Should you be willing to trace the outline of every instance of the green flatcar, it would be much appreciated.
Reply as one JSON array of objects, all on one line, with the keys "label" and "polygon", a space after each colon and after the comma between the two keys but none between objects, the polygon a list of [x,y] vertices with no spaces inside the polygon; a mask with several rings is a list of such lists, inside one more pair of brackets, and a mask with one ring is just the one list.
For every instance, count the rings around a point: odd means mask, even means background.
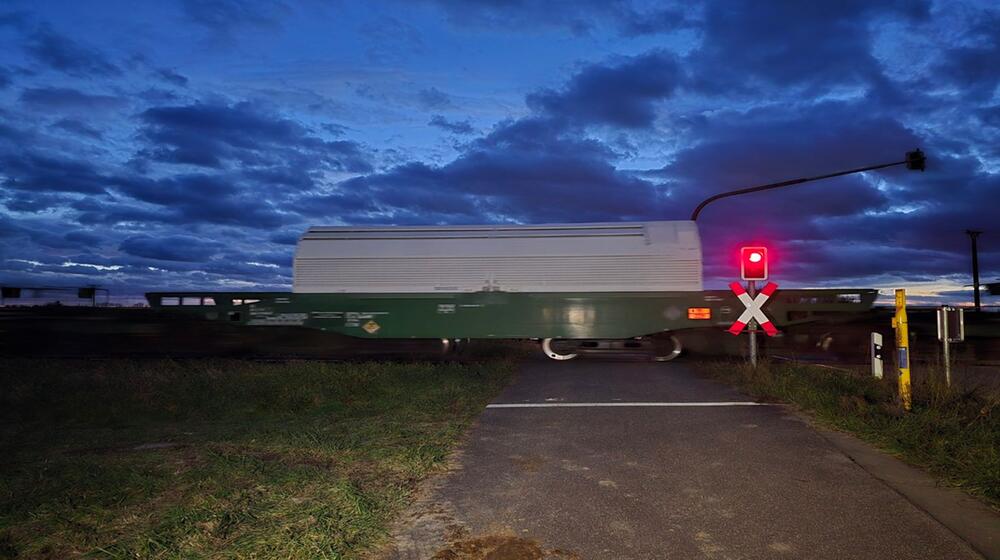
[{"label": "green flatcar", "polygon": [[[649,346],[660,361],[674,358],[682,351],[676,331],[704,327],[729,327],[745,308],[730,291],[703,291],[701,247],[696,223],[689,221],[532,225],[384,227],[313,227],[301,237],[295,254],[292,292],[156,292],[146,294],[152,307],[201,314],[204,318],[253,326],[291,325],[324,330],[361,338],[392,339],[440,339],[446,346],[458,339],[537,339],[550,359],[571,359],[581,351]],[[876,290],[777,290],[765,309],[779,328],[832,313],[868,310],[877,298]]]}]

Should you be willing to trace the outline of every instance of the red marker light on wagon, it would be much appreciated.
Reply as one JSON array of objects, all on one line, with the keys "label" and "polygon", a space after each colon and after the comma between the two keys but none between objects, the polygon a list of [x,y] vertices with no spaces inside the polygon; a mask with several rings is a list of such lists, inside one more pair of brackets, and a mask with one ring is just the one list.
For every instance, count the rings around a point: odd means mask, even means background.
[{"label": "red marker light on wagon", "polygon": [[741,277],[745,280],[766,280],[768,276],[768,270],[767,251],[766,247],[742,247],[740,251],[740,259]]},{"label": "red marker light on wagon", "polygon": [[688,320],[711,320],[711,308],[692,307],[688,309]]}]

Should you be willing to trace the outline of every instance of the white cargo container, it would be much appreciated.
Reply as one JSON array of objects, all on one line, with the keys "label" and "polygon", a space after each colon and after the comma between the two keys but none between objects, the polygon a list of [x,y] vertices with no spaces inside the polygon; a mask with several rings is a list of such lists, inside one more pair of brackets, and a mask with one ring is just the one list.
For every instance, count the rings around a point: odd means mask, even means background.
[{"label": "white cargo container", "polygon": [[294,293],[444,293],[494,291],[519,292],[653,292],[702,290],[702,265],[700,241],[696,224],[690,221],[658,221],[650,222],[525,225],[441,226],[386,226],[382,227],[328,226],[311,227],[301,238],[294,255]]}]

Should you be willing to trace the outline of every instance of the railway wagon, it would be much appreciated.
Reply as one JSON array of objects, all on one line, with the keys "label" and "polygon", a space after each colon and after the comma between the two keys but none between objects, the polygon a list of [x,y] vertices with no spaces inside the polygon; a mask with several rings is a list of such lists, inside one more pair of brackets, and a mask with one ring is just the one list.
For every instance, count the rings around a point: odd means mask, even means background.
[{"label": "railway wagon", "polygon": [[[363,338],[395,339],[414,338],[439,339],[447,349],[465,338],[537,339],[548,357],[563,361],[584,352],[647,348],[659,360],[673,359],[683,351],[675,332],[686,329],[729,326],[744,308],[732,293],[702,289],[702,246],[695,221],[653,221],[629,223],[453,226],[313,226],[300,239],[295,250],[292,292],[148,292],[149,305],[250,326],[303,326]],[[822,316],[870,309],[877,295],[876,290],[778,290],[767,307],[777,326],[810,321]]]}]

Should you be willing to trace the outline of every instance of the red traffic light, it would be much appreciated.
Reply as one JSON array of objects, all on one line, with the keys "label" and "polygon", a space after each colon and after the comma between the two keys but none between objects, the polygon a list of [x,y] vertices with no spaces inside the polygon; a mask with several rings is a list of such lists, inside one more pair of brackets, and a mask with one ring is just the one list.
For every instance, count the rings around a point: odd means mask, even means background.
[{"label": "red traffic light", "polygon": [[768,270],[767,247],[755,246],[757,247],[743,247],[740,251],[740,266],[742,279],[747,280],[766,280],[768,276]]}]

